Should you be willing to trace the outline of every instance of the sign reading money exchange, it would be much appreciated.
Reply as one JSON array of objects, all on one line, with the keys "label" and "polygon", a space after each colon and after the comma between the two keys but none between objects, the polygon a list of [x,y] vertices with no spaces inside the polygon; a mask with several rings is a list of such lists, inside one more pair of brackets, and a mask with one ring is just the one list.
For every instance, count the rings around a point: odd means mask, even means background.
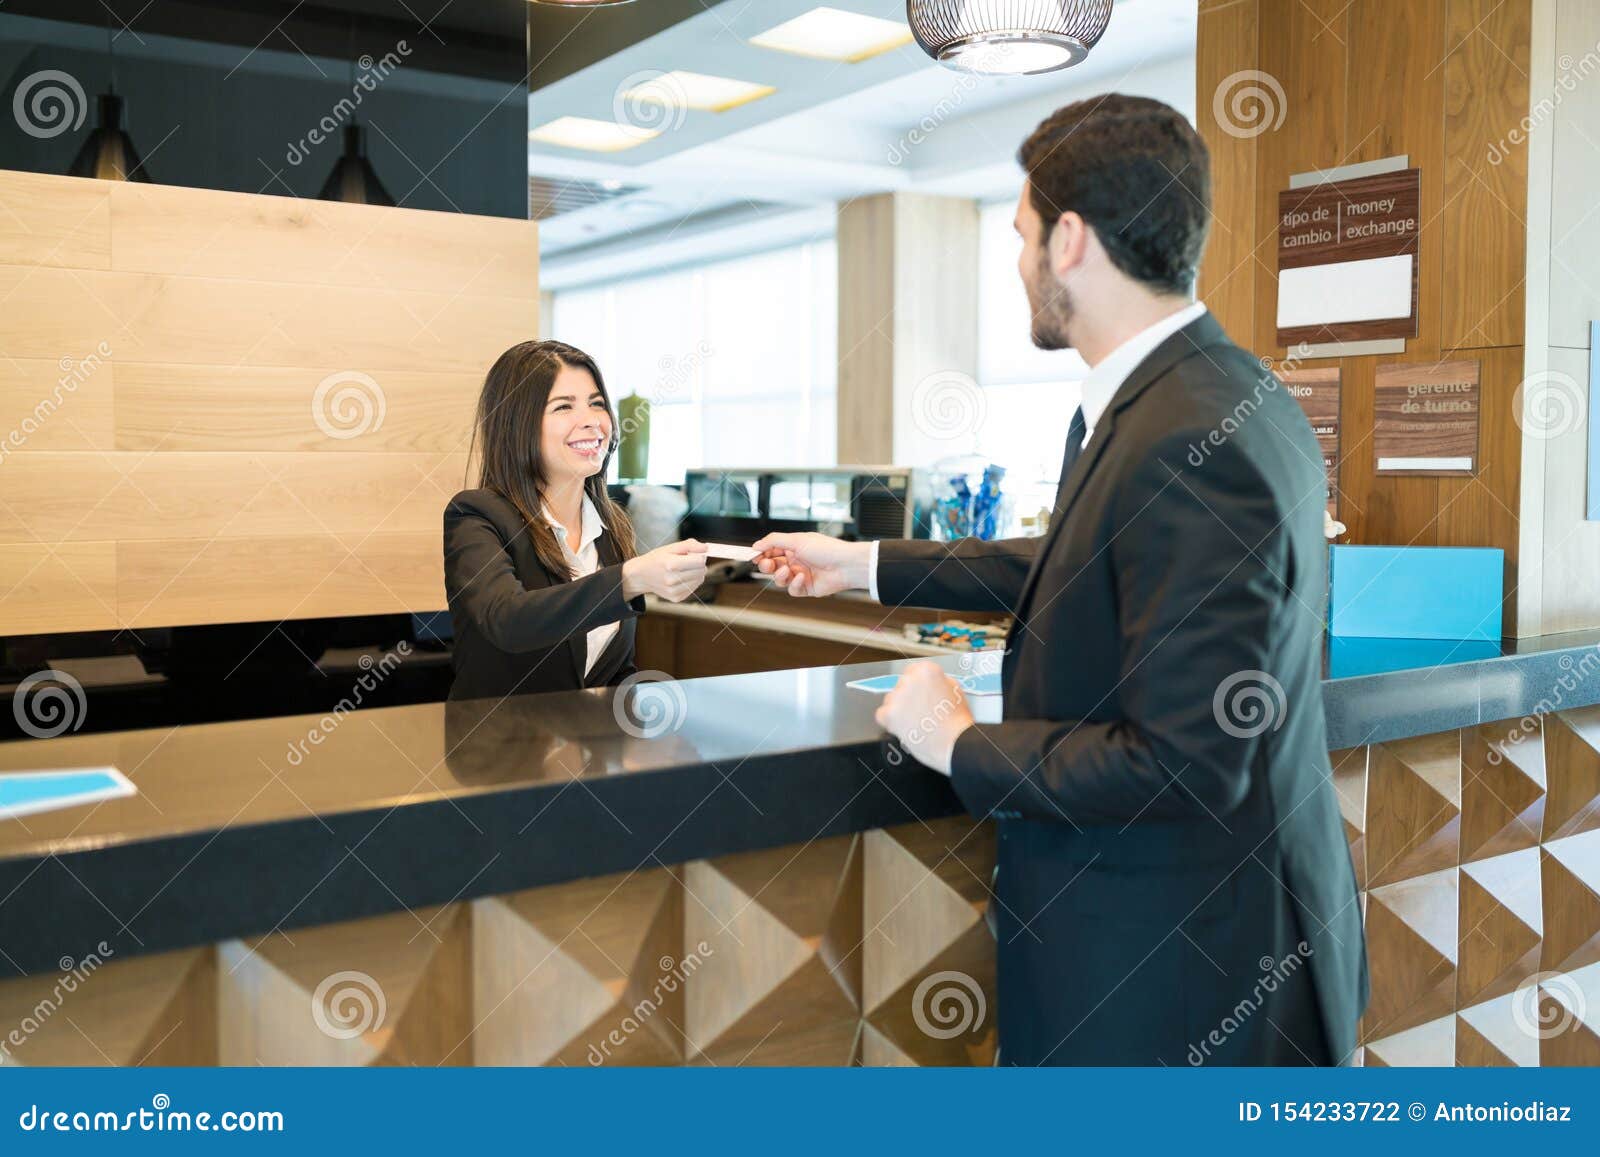
[{"label": "sign reading money exchange", "polygon": [[1301,343],[1316,345],[1414,337],[1417,333],[1420,173],[1413,167],[1366,176],[1308,184],[1279,193],[1277,344],[1286,348]]}]

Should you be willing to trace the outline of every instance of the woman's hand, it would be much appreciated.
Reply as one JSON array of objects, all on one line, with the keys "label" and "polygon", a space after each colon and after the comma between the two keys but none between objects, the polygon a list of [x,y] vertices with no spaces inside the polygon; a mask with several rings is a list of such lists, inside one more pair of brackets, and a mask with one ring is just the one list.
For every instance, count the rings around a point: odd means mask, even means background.
[{"label": "woman's hand", "polygon": [[870,542],[849,542],[814,532],[770,533],[752,546],[759,553],[755,564],[761,572],[772,576],[775,585],[798,597],[822,597],[850,589],[866,589],[871,581],[868,572],[871,549]]},{"label": "woman's hand", "polygon": [[622,565],[622,589],[624,598],[630,600],[644,594],[651,594],[672,602],[681,602],[701,586],[706,576],[706,544],[690,539],[669,544],[627,560]]}]

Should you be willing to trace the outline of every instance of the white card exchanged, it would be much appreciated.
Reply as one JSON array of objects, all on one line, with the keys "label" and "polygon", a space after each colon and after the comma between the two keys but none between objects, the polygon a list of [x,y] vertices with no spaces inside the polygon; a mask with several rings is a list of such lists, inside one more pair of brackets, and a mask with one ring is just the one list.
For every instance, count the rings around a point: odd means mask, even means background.
[{"label": "white card exchanged", "polygon": [[715,558],[730,559],[740,561],[749,561],[755,558],[757,553],[753,548],[729,544],[713,543],[707,543],[707,558]]}]

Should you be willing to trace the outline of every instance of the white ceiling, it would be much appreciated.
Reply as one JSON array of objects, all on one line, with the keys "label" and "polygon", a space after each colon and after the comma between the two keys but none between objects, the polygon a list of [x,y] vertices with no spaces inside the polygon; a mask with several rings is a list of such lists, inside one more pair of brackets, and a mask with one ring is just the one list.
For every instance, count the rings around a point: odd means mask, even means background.
[{"label": "white ceiling", "polygon": [[[1016,147],[1036,123],[1061,103],[1117,90],[1156,96],[1193,115],[1196,0],[1118,0],[1107,32],[1084,63],[1070,70],[1030,77],[987,77],[953,71],[929,59],[914,43],[855,64],[813,60],[751,46],[747,39],[815,6],[820,0],[725,0],[706,11],[530,95],[530,127],[567,114],[610,120],[619,114],[618,91],[667,70],[683,69],[772,85],[775,94],[723,113],[689,111],[666,117],[663,135],[621,153],[589,153],[529,142],[530,171],[538,176],[620,181],[641,188],[636,194],[542,222],[542,282],[555,289],[699,254],[723,222],[766,233],[772,243],[831,231],[833,207],[841,199],[899,189],[990,199],[1013,196],[1017,187]],[[904,21],[904,0],[829,0],[832,6]]]}]

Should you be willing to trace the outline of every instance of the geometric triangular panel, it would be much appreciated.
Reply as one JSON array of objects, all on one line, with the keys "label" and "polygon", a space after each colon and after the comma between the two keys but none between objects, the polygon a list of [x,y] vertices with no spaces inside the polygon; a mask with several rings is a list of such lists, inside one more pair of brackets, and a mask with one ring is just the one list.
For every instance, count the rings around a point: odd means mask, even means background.
[{"label": "geometric triangular panel", "polygon": [[1369,891],[1366,911],[1367,937],[1371,976],[1371,996],[1364,1022],[1363,1040],[1369,1043],[1454,1013],[1458,922],[1458,870],[1446,870]]},{"label": "geometric triangular panel", "polygon": [[1367,785],[1366,832],[1367,880],[1370,886],[1378,886],[1457,866],[1460,862],[1461,770],[1461,734],[1454,731],[1371,746]]},{"label": "geometric triangular panel", "polygon": [[1453,1065],[1456,1051],[1456,1020],[1452,1014],[1365,1044],[1365,1067],[1436,1067]]},{"label": "geometric triangular panel", "polygon": [[1366,853],[1365,849],[1368,748],[1364,746],[1330,752],[1332,779],[1338,801],[1344,832],[1350,851],[1359,889],[1366,889]]},{"label": "geometric triangular panel", "polygon": [[1523,993],[1513,992],[1490,1001],[1460,1009],[1457,1015],[1457,1065],[1471,1067],[1533,1067],[1539,1064],[1537,1037],[1527,1032],[1523,1026],[1524,1017],[1520,1009],[1527,1005]]},{"label": "geometric triangular panel", "polygon": [[1570,973],[1546,975],[1540,982],[1541,1006],[1540,1059],[1544,1066],[1600,1066],[1600,964],[1594,964]]},{"label": "geometric triangular panel", "polygon": [[1547,719],[1546,734],[1548,793],[1544,821],[1544,838],[1547,842],[1600,828],[1600,705],[1563,712]]},{"label": "geometric triangular panel", "polygon": [[1600,830],[1546,843],[1541,850],[1544,921],[1544,940],[1541,966],[1544,971],[1570,971],[1600,961]]},{"label": "geometric triangular panel", "polygon": [[62,970],[0,981],[0,1045],[5,1051],[0,1064],[32,1066],[95,1066],[216,1065],[215,953],[207,947],[119,959],[94,955],[81,961],[64,960]]},{"label": "geometric triangular panel", "polygon": [[473,1045],[476,1063],[484,1065],[652,1065],[681,1063],[685,1050],[681,1035],[684,974],[695,963],[682,947],[682,886],[668,870],[660,869],[583,880],[473,901],[472,993],[475,1028]]},{"label": "geometric triangular panel", "polygon": [[1462,734],[1462,862],[1537,847],[1541,836],[1546,795],[1545,750],[1539,720],[1530,719],[1528,729],[1497,723],[1466,729]]},{"label": "geometric triangular panel", "polygon": [[222,943],[218,949],[219,1050],[221,1063],[231,1065],[468,1064],[472,1059],[470,1010],[467,1006],[469,946],[467,913],[458,906],[399,912],[378,917]]},{"label": "geometric triangular panel", "polygon": [[1540,866],[1538,849],[1531,848],[1463,865],[1461,872],[1457,1004],[1477,1004],[1513,991],[1525,979],[1539,970],[1543,920],[1540,899]]}]

